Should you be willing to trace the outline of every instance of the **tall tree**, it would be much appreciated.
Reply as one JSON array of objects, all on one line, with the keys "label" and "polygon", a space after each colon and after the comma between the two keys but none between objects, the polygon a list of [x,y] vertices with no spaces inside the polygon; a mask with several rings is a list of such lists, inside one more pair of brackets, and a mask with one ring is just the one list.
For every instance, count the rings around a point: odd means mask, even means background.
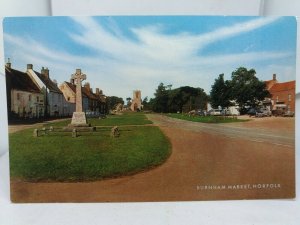
[{"label": "tall tree", "polygon": [[265,82],[259,80],[256,76],[256,71],[253,69],[248,70],[243,67],[241,67],[236,70],[232,72],[231,89],[231,93],[234,100],[238,103],[241,108],[242,109],[243,109],[248,106],[252,107],[256,107],[259,103],[260,101],[264,100],[264,98],[269,96],[270,94],[268,90],[266,88]]},{"label": "tall tree", "polygon": [[119,103],[124,104],[124,102],[123,98],[122,98],[115,96],[107,96],[106,101],[108,111],[109,110],[111,110],[115,108]]},{"label": "tall tree", "polygon": [[131,99],[131,97],[127,97],[126,99],[127,103],[125,104],[129,107],[131,104],[132,97]]},{"label": "tall tree", "polygon": [[167,85],[166,87],[163,83],[160,83],[154,95],[155,96],[153,104],[153,110],[156,112],[167,112],[168,110],[168,100],[169,96],[168,96],[171,89],[171,85]]},{"label": "tall tree", "polygon": [[230,106],[230,101],[232,97],[231,94],[231,82],[229,81],[224,81],[224,74],[220,74],[218,78],[217,78],[212,86],[211,93],[210,91],[210,96],[211,104],[213,108],[218,108],[220,105],[222,108]]}]

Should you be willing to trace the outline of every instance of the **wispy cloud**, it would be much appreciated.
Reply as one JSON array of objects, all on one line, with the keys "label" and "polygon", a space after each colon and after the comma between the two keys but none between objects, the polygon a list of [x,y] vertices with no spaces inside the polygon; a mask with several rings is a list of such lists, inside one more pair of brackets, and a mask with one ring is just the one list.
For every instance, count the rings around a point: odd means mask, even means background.
[{"label": "wispy cloud", "polygon": [[132,33],[134,39],[124,35],[112,18],[109,22],[109,29],[91,17],[72,17],[73,22],[81,29],[77,31],[69,31],[68,35],[70,40],[89,49],[94,53],[90,56],[74,55],[65,51],[52,49],[38,41],[31,38],[16,37],[10,34],[5,34],[4,36],[7,53],[13,60],[18,59],[20,64],[33,63],[42,66],[48,66],[53,72],[53,78],[61,82],[69,79],[69,74],[75,71],[75,68],[81,67],[88,76],[88,80],[96,87],[102,88],[107,95],[130,96],[133,89],[141,89],[144,96],[152,96],[159,82],[171,83],[175,86],[185,85],[200,86],[208,92],[216,76],[220,73],[230,71],[241,65],[245,66],[257,61],[289,58],[293,54],[289,52],[256,52],[242,51],[234,54],[206,55],[202,52],[203,48],[215,42],[226,39],[261,28],[278,20],[278,18],[261,18],[220,28],[204,34],[193,34],[185,32],[174,34],[166,34],[162,25],[158,24],[142,27],[128,28]]}]

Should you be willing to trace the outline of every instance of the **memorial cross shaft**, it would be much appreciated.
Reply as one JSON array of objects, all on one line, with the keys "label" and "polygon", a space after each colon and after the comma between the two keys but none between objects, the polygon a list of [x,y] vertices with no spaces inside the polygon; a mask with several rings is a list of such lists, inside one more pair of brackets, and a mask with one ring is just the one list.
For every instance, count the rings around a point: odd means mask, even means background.
[{"label": "memorial cross shaft", "polygon": [[76,69],[76,73],[72,75],[72,79],[75,81],[76,87],[76,112],[83,112],[82,92],[82,85],[81,85],[83,80],[86,80],[86,75],[81,73],[81,69]]}]

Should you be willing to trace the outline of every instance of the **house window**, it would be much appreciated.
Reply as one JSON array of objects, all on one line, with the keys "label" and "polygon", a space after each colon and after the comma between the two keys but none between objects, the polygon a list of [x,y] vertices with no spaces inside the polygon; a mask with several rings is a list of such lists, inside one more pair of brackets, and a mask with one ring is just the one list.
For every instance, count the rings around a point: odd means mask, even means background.
[{"label": "house window", "polygon": [[36,99],[37,102],[39,102],[39,96],[37,96]]},{"label": "house window", "polygon": [[32,97],[30,94],[28,98],[30,102],[32,98]]},{"label": "house window", "polygon": [[291,94],[288,94],[288,101],[291,101]]},{"label": "house window", "polygon": [[20,93],[17,93],[17,100],[20,100]]}]

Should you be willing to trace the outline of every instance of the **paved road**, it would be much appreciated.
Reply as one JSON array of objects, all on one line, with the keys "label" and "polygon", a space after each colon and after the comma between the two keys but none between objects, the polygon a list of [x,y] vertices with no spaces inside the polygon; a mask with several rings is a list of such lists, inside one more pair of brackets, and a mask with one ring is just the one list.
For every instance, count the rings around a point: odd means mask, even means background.
[{"label": "paved road", "polygon": [[[172,153],[170,157],[163,165],[142,173],[118,178],[92,182],[65,183],[59,182],[43,182],[35,183],[11,180],[12,201],[23,202],[119,202],[125,201],[129,202],[150,201],[179,201],[231,199],[280,198],[292,198],[295,194],[295,150],[292,146],[293,141],[286,137],[282,138],[278,130],[271,134],[262,128],[257,127],[256,122],[249,121],[250,128],[242,127],[247,125],[232,124],[228,125],[218,125],[193,123],[186,121],[180,121],[159,115],[148,115],[161,129],[169,139],[172,145]],[[260,138],[263,142],[256,142],[251,138]],[[286,132],[293,133],[293,129],[289,128]],[[258,134],[257,129],[261,129],[262,133]],[[225,187],[223,190],[217,187]],[[280,126],[285,126],[286,122]],[[264,121],[260,119],[259,123]],[[281,141],[272,143],[277,140]]]},{"label": "paved road", "polygon": [[[295,147],[295,134],[294,130],[287,131],[279,129],[275,130],[269,127],[265,128],[249,127],[243,127],[243,123],[214,124],[204,123],[199,123],[177,119],[157,114],[148,114],[148,118],[153,121],[159,126],[165,126],[173,128],[177,127],[185,130],[189,130],[197,132],[204,132],[212,134],[222,135],[226,136],[230,138],[242,138],[254,142],[262,142],[289,147]],[[246,123],[253,123],[251,121]]]}]

